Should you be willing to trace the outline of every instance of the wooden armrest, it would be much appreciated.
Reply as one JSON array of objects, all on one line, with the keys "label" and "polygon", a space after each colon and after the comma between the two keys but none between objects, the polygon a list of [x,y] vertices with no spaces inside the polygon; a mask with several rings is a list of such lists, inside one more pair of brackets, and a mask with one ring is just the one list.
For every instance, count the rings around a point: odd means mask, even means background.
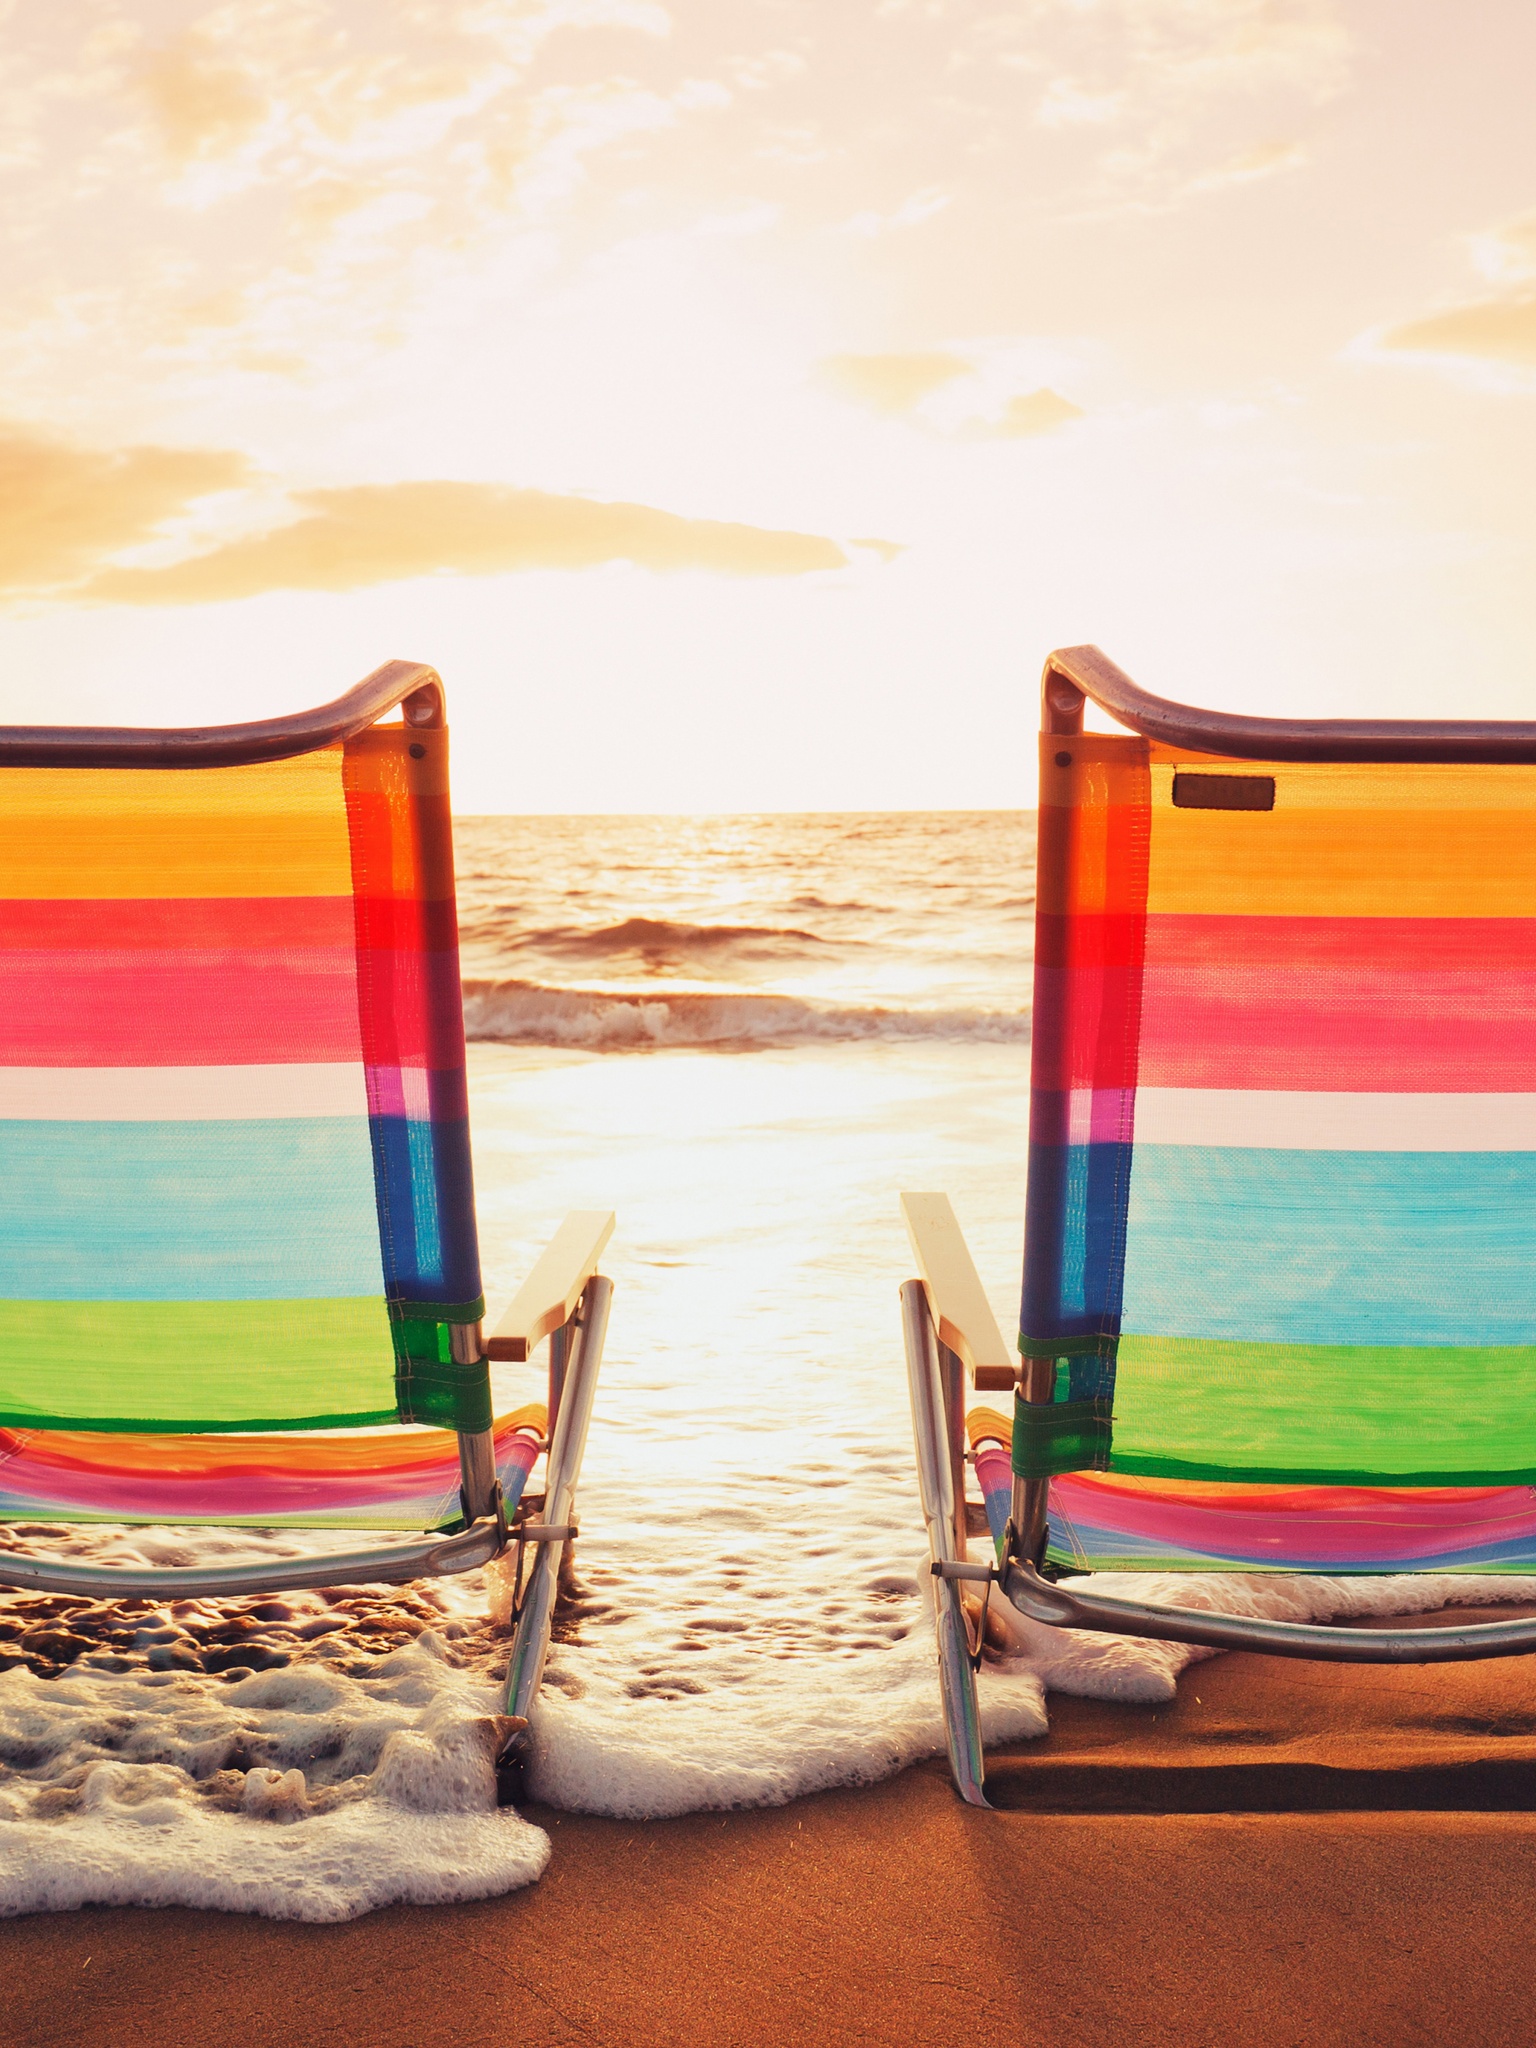
[{"label": "wooden armrest", "polygon": [[978,1388],[1006,1389],[1015,1386],[1018,1366],[1003,1340],[947,1195],[931,1193],[903,1193],[901,1207],[940,1341],[962,1359]]},{"label": "wooden armrest", "polygon": [[494,1361],[526,1362],[539,1342],[570,1319],[615,1226],[614,1212],[578,1211],[568,1214],[489,1338],[485,1354]]}]

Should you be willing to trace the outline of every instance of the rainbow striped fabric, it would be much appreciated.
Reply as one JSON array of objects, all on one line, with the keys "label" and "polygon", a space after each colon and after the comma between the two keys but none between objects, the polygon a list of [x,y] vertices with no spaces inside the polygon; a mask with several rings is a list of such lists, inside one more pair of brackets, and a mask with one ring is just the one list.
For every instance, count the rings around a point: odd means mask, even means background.
[{"label": "rainbow striped fabric", "polygon": [[1015,1431],[1015,1468],[1057,1475],[1051,1553],[1057,1563],[1341,1570],[1536,1568],[1536,793],[1536,767],[1235,762],[1182,755],[1136,736],[1043,740],[1032,1123],[1021,1348],[1058,1361],[1055,1422]]},{"label": "rainbow striped fabric", "polygon": [[471,1182],[444,731],[381,724],[346,742],[271,764],[203,769],[0,768],[0,1426],[23,1431],[254,1431],[421,1421],[459,1430],[491,1426],[488,1368],[452,1362],[448,1325],[483,1314]]},{"label": "rainbow striped fabric", "polygon": [[[433,1530],[463,1526],[458,1438],[451,1432],[416,1428],[392,1433],[196,1436],[111,1435],[95,1432],[0,1430],[0,1521],[38,1521]],[[515,1508],[543,1445],[546,1413],[543,1404],[532,1404],[496,1421],[494,1456],[508,1514]]]}]

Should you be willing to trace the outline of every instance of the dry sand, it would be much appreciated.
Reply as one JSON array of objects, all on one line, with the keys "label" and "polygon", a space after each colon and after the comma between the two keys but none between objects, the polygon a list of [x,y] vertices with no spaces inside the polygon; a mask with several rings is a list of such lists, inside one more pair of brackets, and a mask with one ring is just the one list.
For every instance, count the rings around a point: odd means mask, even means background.
[{"label": "dry sand", "polygon": [[788,2047],[846,2042],[932,2048],[975,2034],[1000,2044],[1309,2048],[1450,2042],[1461,2048],[1533,2041],[1529,1958],[1536,1936],[1536,1795],[1536,1659],[1430,1669],[1333,1667],[1235,1655],[1192,1668],[1168,1707],[1122,1707],[1052,1698],[1052,1735],[992,1759],[995,1814],[963,1810],[936,1763],[874,1787],[816,1796],[784,1808],[639,1825],[535,1811],[555,1840],[550,1873],[533,1889],[475,1906],[384,1911],[345,1926],[293,1925],[187,1911],[85,1911],[0,1926],[0,2040],[12,2048],[486,2048],[516,2043]]}]

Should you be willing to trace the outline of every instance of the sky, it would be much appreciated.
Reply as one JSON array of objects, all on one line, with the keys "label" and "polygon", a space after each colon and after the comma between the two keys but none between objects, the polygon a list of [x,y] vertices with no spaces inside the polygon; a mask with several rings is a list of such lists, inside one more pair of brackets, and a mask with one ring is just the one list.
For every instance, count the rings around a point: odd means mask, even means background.
[{"label": "sky", "polygon": [[1032,802],[1038,673],[1051,647],[1094,640],[1147,688],[1186,701],[1278,714],[1536,717],[1536,145],[1529,114],[1536,13],[1521,0],[817,0],[247,0],[215,10],[168,0],[0,0],[0,718],[18,723],[231,721],[325,701],[390,657],[431,661],[446,680],[460,810],[574,812],[1014,807]]}]

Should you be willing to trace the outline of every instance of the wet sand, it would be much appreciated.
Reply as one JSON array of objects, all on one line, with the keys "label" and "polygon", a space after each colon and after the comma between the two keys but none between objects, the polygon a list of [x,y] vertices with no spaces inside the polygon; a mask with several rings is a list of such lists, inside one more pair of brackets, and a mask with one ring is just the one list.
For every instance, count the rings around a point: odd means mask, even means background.
[{"label": "wet sand", "polygon": [[870,1788],[824,1794],[773,1810],[635,1824],[534,1810],[555,1840],[550,1873],[533,1889],[475,1906],[387,1910],[343,1926],[294,1925],[187,1911],[85,1911],[0,1925],[0,2039],[32,2048],[149,2048],[502,2048],[502,2044],[881,2044],[881,2048],[935,2048],[973,2034],[1012,2044],[1261,2044],[1266,2048],[1456,2041],[1463,2048],[1529,2040],[1528,1953],[1536,1932],[1536,1661],[1380,1670],[1240,1656],[1193,1667],[1171,1705],[1137,1708],[1053,1697],[1051,1736],[992,1758],[993,1814],[963,1810],[936,1763]]}]

